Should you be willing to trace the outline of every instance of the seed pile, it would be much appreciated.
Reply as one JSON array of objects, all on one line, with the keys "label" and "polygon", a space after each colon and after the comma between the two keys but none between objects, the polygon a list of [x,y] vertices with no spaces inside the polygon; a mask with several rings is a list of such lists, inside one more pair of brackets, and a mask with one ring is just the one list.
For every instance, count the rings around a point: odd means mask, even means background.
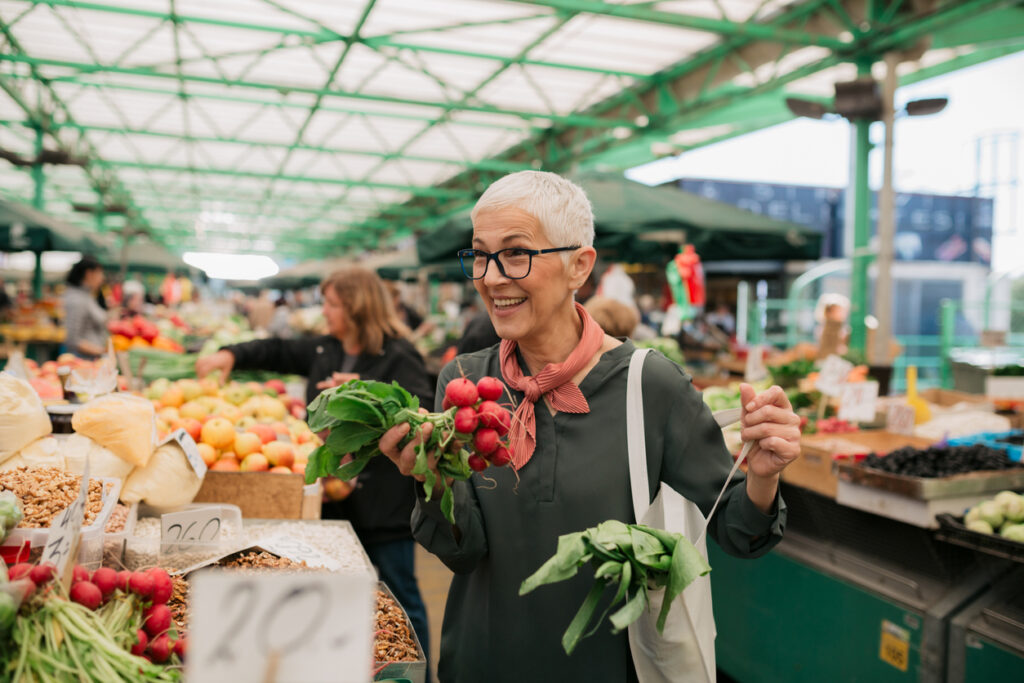
[{"label": "seed pile", "polygon": [[189,585],[186,579],[179,576],[172,576],[172,594],[167,604],[171,611],[172,616],[172,620],[180,637],[183,637],[187,631]]},{"label": "seed pile", "polygon": [[376,598],[374,657],[376,662],[414,662],[422,659],[416,646],[411,627],[397,603],[382,591],[377,591]]},{"label": "seed pile", "polygon": [[298,562],[277,556],[264,551],[249,551],[240,554],[229,560],[218,563],[221,567],[256,570],[270,569],[279,570],[308,570],[313,569],[304,562]]},{"label": "seed pile", "polygon": [[923,450],[907,447],[892,451],[887,455],[870,454],[863,460],[862,466],[899,475],[928,478],[943,477],[977,471],[989,471],[1015,468],[1021,466],[1008,458],[1005,451],[990,448],[980,444],[965,446],[934,447]]},{"label": "seed pile", "polygon": [[118,503],[113,510],[105,528],[105,533],[118,533],[123,531],[128,518],[129,510],[124,504]]},{"label": "seed pile", "polygon": [[[20,528],[45,528],[50,526],[55,517],[72,503],[78,497],[80,477],[68,474],[56,467],[33,467],[21,466],[0,473],[0,491],[10,490],[19,498],[24,516],[18,526]],[[102,491],[101,482],[95,479],[90,479],[83,525],[87,527],[93,523],[102,509]]]}]

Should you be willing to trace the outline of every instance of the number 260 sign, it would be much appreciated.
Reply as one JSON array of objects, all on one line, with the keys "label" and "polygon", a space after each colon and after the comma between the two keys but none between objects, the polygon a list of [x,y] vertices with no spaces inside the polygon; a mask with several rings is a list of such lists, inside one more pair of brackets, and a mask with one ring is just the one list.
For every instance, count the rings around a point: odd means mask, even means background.
[{"label": "number 260 sign", "polygon": [[347,575],[323,572],[253,574],[215,570],[197,572],[192,581],[192,611],[187,678],[191,683],[210,683],[231,680],[250,681],[362,683],[371,679],[374,578],[368,575]]}]

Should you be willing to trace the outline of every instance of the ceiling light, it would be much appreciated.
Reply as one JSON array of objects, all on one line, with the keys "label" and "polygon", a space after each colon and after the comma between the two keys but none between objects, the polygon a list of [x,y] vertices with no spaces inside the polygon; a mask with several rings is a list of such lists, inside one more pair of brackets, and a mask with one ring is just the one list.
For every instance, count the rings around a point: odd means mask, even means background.
[{"label": "ceiling light", "polygon": [[944,110],[948,103],[948,98],[942,97],[938,98],[930,98],[911,101],[907,102],[904,109],[907,115],[912,116],[919,116],[935,114]]},{"label": "ceiling light", "polygon": [[189,265],[203,270],[210,279],[239,280],[258,280],[276,275],[280,269],[277,263],[268,256],[252,254],[234,254],[207,252],[186,252],[182,258]]},{"label": "ceiling light", "polygon": [[612,134],[615,139],[622,140],[627,138],[632,135],[632,131],[629,127],[623,126],[619,126],[612,129]]}]

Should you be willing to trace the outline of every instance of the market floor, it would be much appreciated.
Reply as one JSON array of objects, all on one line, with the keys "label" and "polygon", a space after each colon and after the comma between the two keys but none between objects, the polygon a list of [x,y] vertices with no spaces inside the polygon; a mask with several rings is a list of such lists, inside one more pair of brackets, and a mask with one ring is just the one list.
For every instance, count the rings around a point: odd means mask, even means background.
[{"label": "market floor", "polygon": [[445,605],[452,576],[452,572],[445,567],[443,563],[417,543],[416,548],[416,573],[419,584],[426,606],[431,638],[430,651],[431,679],[436,681],[436,668],[439,655],[441,628]]}]

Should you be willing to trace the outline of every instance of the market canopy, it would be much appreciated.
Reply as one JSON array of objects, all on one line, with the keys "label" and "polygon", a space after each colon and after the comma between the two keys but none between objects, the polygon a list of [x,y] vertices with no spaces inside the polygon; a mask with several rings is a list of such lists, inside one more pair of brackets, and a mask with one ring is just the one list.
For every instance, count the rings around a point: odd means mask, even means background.
[{"label": "market canopy", "polygon": [[84,230],[67,222],[47,215],[21,203],[0,199],[0,251],[10,252],[27,251],[37,252],[58,251],[88,252],[95,254],[101,253],[106,249],[96,236],[87,234]]},{"label": "market canopy", "polygon": [[877,63],[887,52],[901,52],[900,83],[907,84],[1024,49],[1024,8],[1004,0],[705,0],[618,3],[593,0],[233,0],[229,3],[194,0],[4,0],[0,6],[0,159],[0,188],[18,199],[41,193],[47,212],[91,228],[146,228],[167,247],[260,253],[298,260],[356,253],[433,230],[470,204],[496,177],[529,167],[563,173],[602,166],[618,170],[790,120],[784,99],[794,94],[828,103],[836,82],[854,79],[858,63]]},{"label": "market canopy", "polygon": [[[595,218],[595,247],[609,252],[616,261],[664,261],[674,253],[682,242],[693,244],[703,260],[814,260],[820,257],[822,235],[811,229],[797,224],[779,221],[668,186],[652,187],[628,180],[619,174],[586,173],[571,177],[585,191],[592,204]],[[420,238],[417,250],[422,263],[450,263],[456,260],[456,250],[470,246],[472,228],[468,209],[450,220],[442,228]]]},{"label": "market canopy", "polygon": [[100,259],[104,266],[116,268],[125,267],[130,270],[157,273],[184,270],[188,268],[181,258],[170,252],[162,246],[147,238],[135,237],[122,247],[112,246],[107,251]]}]

